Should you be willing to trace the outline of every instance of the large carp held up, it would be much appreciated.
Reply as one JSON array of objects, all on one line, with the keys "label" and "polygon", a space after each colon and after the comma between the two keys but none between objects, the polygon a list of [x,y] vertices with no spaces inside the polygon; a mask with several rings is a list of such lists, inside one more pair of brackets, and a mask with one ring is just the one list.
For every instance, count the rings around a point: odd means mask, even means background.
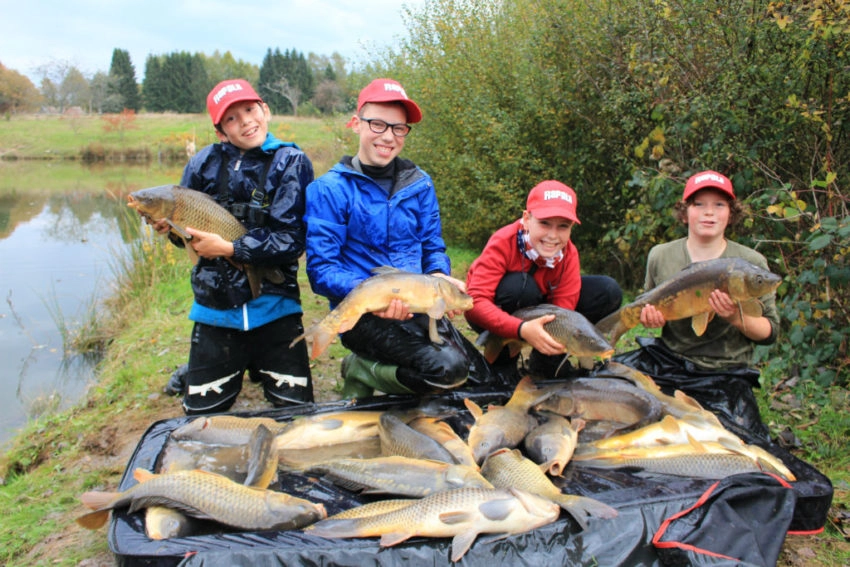
[{"label": "large carp held up", "polygon": [[[163,185],[136,191],[128,195],[128,206],[134,209],[151,223],[166,220],[171,229],[171,233],[177,236],[182,241],[192,263],[197,264],[199,257],[190,243],[192,237],[185,229],[190,228],[219,235],[224,239],[231,242],[246,234],[247,230],[241,222],[211,196],[203,192],[176,185]],[[261,280],[264,278],[274,283],[283,283],[283,273],[277,268],[273,267],[245,265],[244,268],[249,281],[253,297],[258,297],[261,292]]]},{"label": "large carp held up", "polygon": [[622,334],[640,323],[640,313],[645,305],[652,305],[660,311],[667,321],[692,318],[692,328],[697,336],[701,336],[715,314],[708,302],[711,292],[716,289],[724,291],[736,302],[743,313],[759,316],[763,313],[759,298],[769,294],[776,290],[782,281],[781,277],[740,258],[720,258],[690,264],[672,278],[638,296],[635,300],[599,321],[596,326],[604,334],[610,334],[609,342],[614,347]]}]

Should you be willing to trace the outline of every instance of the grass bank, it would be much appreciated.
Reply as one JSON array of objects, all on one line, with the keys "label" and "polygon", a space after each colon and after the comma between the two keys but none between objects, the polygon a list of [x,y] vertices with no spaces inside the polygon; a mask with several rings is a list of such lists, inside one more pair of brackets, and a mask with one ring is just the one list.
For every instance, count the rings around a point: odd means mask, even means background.
[{"label": "grass bank", "polygon": [[[79,528],[73,520],[84,512],[78,496],[87,489],[114,489],[139,439],[153,422],[183,415],[178,400],[165,396],[161,390],[172,370],[187,359],[190,325],[186,317],[191,298],[188,277],[189,265],[184,253],[151,236],[139,242],[131,258],[115,269],[122,279],[101,318],[102,330],[111,338],[94,384],[86,397],[73,409],[33,421],[6,447],[0,463],[0,496],[4,504],[4,530],[0,531],[0,561],[5,565],[112,565],[105,530],[90,531]],[[769,368],[763,368],[763,386],[758,392],[763,413],[773,432],[788,439],[795,454],[828,475],[835,485],[835,499],[824,534],[789,538],[779,563],[782,567],[850,565],[850,545],[847,541],[848,509],[850,502],[850,459],[845,443],[850,430],[850,402],[847,391],[794,381],[792,377],[774,375]],[[342,152],[333,129],[314,119],[303,135],[293,127],[293,136],[312,157],[319,175]],[[318,401],[329,401],[339,397],[339,361],[346,351],[337,342],[317,360],[313,371]],[[140,130],[165,138],[192,125],[207,127],[203,120],[172,116],[150,116]],[[48,136],[47,129],[71,128],[66,124],[31,118],[31,135],[56,140],[56,153],[72,155],[79,136]],[[327,311],[327,301],[311,293],[301,270],[305,323],[321,318]],[[234,411],[267,407],[257,386],[246,382]],[[456,277],[461,277],[478,251],[451,249]],[[4,128],[3,148],[22,134],[8,137]],[[44,152],[44,146],[30,146],[27,152]],[[170,127],[154,126],[160,119],[172,122]],[[328,155],[327,166],[316,163],[321,155]],[[634,344],[625,339],[619,346],[622,351]],[[17,117],[5,125],[19,125]]]}]

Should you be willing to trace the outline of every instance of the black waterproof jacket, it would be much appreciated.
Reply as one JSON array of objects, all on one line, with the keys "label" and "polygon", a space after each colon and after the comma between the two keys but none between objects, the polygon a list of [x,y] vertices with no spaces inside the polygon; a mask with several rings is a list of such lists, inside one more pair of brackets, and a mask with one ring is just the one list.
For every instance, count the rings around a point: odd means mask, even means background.
[{"label": "black waterproof jacket", "polygon": [[[249,204],[260,195],[255,191],[265,177],[260,205],[267,213],[259,224],[249,218],[239,218],[249,231],[234,242],[233,262],[278,267],[285,277],[281,285],[262,280],[262,293],[280,295],[299,301],[300,295],[297,279],[298,261],[305,249],[306,229],[303,221],[305,202],[304,189],[314,178],[313,166],[308,157],[295,145],[281,142],[269,134],[263,146],[244,152],[229,143],[218,143],[205,147],[192,158],[184,169],[181,185],[210,194],[221,204],[231,209],[234,203]],[[220,310],[236,308],[253,298],[246,274],[222,258],[210,260],[201,258],[192,271],[191,281],[196,302],[203,306]]]}]

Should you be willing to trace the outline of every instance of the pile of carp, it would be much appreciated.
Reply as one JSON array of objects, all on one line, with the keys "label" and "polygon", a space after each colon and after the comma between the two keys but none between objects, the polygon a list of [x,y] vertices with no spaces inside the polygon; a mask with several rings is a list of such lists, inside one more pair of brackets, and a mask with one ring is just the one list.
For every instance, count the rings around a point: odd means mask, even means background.
[{"label": "pile of carp", "polygon": [[[278,422],[270,417],[200,416],[173,430],[159,457],[158,473],[136,468],[133,474],[138,483],[121,493],[88,491],[80,499],[92,511],[77,519],[79,524],[93,530],[105,524],[111,509],[128,507],[131,513],[144,510],[147,537],[159,539],[228,531],[302,530],[306,534],[326,538],[379,537],[381,547],[395,545],[415,536],[452,539],[451,560],[459,561],[481,533],[503,538],[555,522],[563,510],[583,529],[591,518],[605,521],[618,515],[615,508],[593,498],[564,493],[558,483],[571,467],[628,468],[636,474],[660,474],[714,479],[744,472],[767,472],[794,482],[794,476],[777,457],[727,431],[712,414],[678,390],[673,396],[665,395],[649,376],[612,361],[594,376],[561,382],[536,382],[524,377],[505,404],[482,407],[465,397],[467,428],[449,425],[461,410],[432,399],[410,409],[329,411]],[[328,516],[324,505],[271,488],[281,475],[299,473],[315,483],[328,483],[370,500]]]}]

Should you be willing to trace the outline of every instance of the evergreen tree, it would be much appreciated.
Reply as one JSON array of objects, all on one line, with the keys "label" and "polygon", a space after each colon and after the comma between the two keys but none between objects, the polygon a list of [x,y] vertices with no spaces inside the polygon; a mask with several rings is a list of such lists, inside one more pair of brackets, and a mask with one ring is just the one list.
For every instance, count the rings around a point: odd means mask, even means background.
[{"label": "evergreen tree", "polygon": [[119,112],[125,108],[135,111],[141,110],[141,97],[135,75],[135,70],[128,51],[114,48],[109,74],[111,80],[109,84],[109,99],[120,103],[121,108],[109,108],[105,110],[112,112]]}]

